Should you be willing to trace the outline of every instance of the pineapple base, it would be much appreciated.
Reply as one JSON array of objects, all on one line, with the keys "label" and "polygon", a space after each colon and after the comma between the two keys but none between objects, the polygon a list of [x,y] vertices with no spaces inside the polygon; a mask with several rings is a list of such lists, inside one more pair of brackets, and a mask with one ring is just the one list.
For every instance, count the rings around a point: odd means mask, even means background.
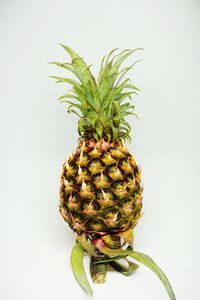
[{"label": "pineapple base", "polygon": [[[132,262],[130,262],[126,259],[127,255],[124,251],[123,255],[116,255],[122,252],[126,249],[133,249],[133,230],[131,229],[124,232],[120,232],[113,234],[103,234],[105,235],[97,234],[89,234],[77,235],[77,242],[80,243],[84,250],[84,251],[88,253],[90,257],[90,274],[92,279],[94,283],[104,283],[106,278],[107,271],[113,271],[115,270],[125,275],[129,275],[138,269],[138,265]],[[125,265],[117,261],[124,259]]]},{"label": "pineapple base", "polygon": [[174,292],[166,275],[150,257],[145,254],[133,250],[133,231],[131,228],[130,230],[113,234],[108,234],[102,235],[98,234],[94,235],[84,234],[78,234],[76,244],[72,250],[71,259],[72,268],[76,279],[85,292],[92,295],[93,293],[85,272],[83,262],[83,258],[85,251],[90,257],[90,272],[92,280],[96,284],[105,282],[107,271],[117,271],[126,276],[130,275],[138,269],[139,265],[134,262],[129,260],[128,256],[143,264],[156,274],[163,284],[170,299],[172,300],[176,300]]},{"label": "pineapple base", "polygon": [[[131,228],[130,230],[123,232],[115,234],[107,234],[103,235],[96,234],[92,236],[84,237],[77,237],[77,239],[82,245],[85,250],[89,252],[90,258],[90,274],[92,279],[94,283],[104,283],[106,278],[107,271],[117,271],[125,275],[125,273],[130,274],[137,270],[139,266],[138,264],[128,262],[126,258],[128,254],[120,255],[116,255],[116,251],[123,251],[123,248],[127,249],[129,247],[131,250],[133,247],[133,231]],[[114,256],[110,258],[111,253],[114,248],[115,251]],[[118,261],[124,259],[125,265]],[[105,248],[108,248],[107,252],[105,252]],[[101,252],[103,248],[104,250],[105,253]]]}]

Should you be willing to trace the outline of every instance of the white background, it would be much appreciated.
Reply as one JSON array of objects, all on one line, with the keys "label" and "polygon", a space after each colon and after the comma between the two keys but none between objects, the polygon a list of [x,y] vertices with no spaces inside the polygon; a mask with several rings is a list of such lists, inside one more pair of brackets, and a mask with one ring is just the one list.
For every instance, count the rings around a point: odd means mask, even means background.
[{"label": "white background", "polygon": [[[140,56],[144,59],[129,75],[141,90],[140,96],[135,99],[136,110],[141,120],[128,118],[133,128],[133,143],[127,147],[132,151],[143,168],[144,198],[144,215],[135,231],[135,248],[152,256],[167,274],[179,300],[200,300],[199,271],[200,267],[199,230],[200,199],[199,186],[200,162],[199,158],[200,148],[199,138],[200,92],[200,2],[196,0],[145,0],[114,0],[34,1],[0,0],[0,44],[1,124],[1,164],[0,255],[0,299],[4,300],[87,299],[87,297],[78,285],[73,276],[70,264],[70,254],[75,237],[58,213],[58,199],[59,179],[62,161],[75,149],[77,142],[76,117],[67,114],[65,106],[57,103],[56,99],[66,90],[65,86],[57,85],[47,76],[61,74],[60,70],[46,62],[54,60],[66,61],[70,59],[57,43],[65,43],[75,49],[89,64],[94,63],[93,71],[96,75],[101,57],[114,47],[127,48],[143,47],[147,50],[129,59],[128,65]],[[127,278],[118,273],[109,273],[105,284],[97,286],[91,283],[94,291],[94,300],[122,299],[153,300],[169,299],[158,278],[145,267],[141,267],[137,273]],[[89,262],[86,257],[86,269]]]}]

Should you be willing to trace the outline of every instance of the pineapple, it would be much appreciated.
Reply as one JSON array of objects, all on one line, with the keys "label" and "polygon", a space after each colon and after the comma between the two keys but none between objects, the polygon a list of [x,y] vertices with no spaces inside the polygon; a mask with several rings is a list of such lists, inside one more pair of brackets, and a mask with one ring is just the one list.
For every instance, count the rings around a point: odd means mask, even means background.
[{"label": "pineapple", "polygon": [[135,226],[141,215],[142,199],[141,172],[133,157],[124,146],[122,140],[111,141],[101,136],[99,141],[92,139],[84,139],[80,141],[76,151],[63,166],[61,179],[60,198],[60,211],[63,217],[69,224],[72,229],[79,234],[83,234],[92,236],[110,234],[110,235],[129,230]]},{"label": "pineapple", "polygon": [[[143,48],[127,49],[120,52],[117,48],[112,50],[103,58],[97,80],[91,73],[90,68],[78,54],[67,46],[61,45],[71,57],[71,63],[51,62],[53,64],[73,73],[77,80],[63,77],[51,76],[59,83],[69,83],[72,89],[58,99],[68,104],[68,113],[74,113],[79,116],[78,127],[79,139],[77,149],[62,166],[59,209],[62,216],[77,236],[77,242],[72,251],[71,261],[75,277],[86,292],[92,293],[83,266],[83,255],[86,251],[90,256],[90,270],[92,278],[95,283],[101,283],[105,281],[106,273],[110,267],[128,276],[138,268],[137,264],[127,259],[128,256],[143,263],[158,275],[164,285],[171,299],[176,299],[166,276],[151,258],[142,253],[133,251],[133,230],[142,215],[142,196],[143,188],[141,182],[141,170],[132,154],[127,149],[123,143],[131,141],[130,134],[131,128],[125,117],[134,114],[134,106],[131,102],[132,96],[138,94],[139,89],[132,84],[129,79],[124,77],[128,71],[134,67],[138,60],[128,67],[121,68],[123,62],[132,54]],[[122,257],[126,265],[121,262]]]}]

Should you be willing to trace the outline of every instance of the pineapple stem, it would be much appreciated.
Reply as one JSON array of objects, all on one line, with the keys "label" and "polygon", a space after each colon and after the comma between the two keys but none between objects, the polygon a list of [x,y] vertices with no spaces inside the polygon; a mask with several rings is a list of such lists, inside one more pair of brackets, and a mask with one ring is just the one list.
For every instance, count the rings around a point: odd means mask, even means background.
[{"label": "pineapple stem", "polygon": [[94,283],[104,283],[106,278],[107,268],[107,263],[96,263],[102,258],[97,258],[92,256],[90,259],[90,272],[92,279]]}]

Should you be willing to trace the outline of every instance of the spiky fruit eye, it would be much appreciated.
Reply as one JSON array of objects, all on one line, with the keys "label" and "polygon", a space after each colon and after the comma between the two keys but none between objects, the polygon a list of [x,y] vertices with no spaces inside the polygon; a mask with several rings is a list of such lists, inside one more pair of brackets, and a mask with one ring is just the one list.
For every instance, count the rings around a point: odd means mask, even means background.
[{"label": "spiky fruit eye", "polygon": [[102,151],[96,148],[93,149],[93,150],[89,152],[89,156],[92,157],[97,158],[95,157],[100,157],[102,155]]},{"label": "spiky fruit eye", "polygon": [[96,215],[98,213],[99,207],[98,203],[94,200],[88,200],[90,201],[85,201],[82,206],[82,210],[85,215],[88,216]]},{"label": "spiky fruit eye", "polygon": [[89,165],[89,169],[92,174],[96,174],[100,173],[104,170],[104,166],[103,165],[99,160],[95,159],[91,160]]},{"label": "spiky fruit eye", "polygon": [[106,230],[106,226],[103,221],[102,219],[92,218],[88,220],[86,226],[87,224],[87,228],[92,231],[103,232],[107,231]]},{"label": "spiky fruit eye", "polygon": [[121,180],[123,179],[123,175],[117,166],[113,166],[108,168],[108,173],[109,177],[110,177],[114,180]]},{"label": "spiky fruit eye", "polygon": [[120,218],[119,213],[119,209],[116,207],[112,207],[107,209],[106,209],[103,214],[104,217],[109,219],[113,219],[111,220],[116,221],[117,218]]},{"label": "spiky fruit eye", "polygon": [[121,219],[118,223],[118,228],[120,228],[122,230],[127,230],[129,228],[130,224],[130,218],[126,217],[128,218],[125,218]]},{"label": "spiky fruit eye", "polygon": [[111,151],[110,152],[113,157],[118,158],[123,158],[124,156],[124,155],[120,150],[116,149],[111,149]]},{"label": "spiky fruit eye", "polygon": [[104,153],[102,156],[102,160],[105,165],[107,166],[115,164],[117,160],[114,158],[109,154]]}]

